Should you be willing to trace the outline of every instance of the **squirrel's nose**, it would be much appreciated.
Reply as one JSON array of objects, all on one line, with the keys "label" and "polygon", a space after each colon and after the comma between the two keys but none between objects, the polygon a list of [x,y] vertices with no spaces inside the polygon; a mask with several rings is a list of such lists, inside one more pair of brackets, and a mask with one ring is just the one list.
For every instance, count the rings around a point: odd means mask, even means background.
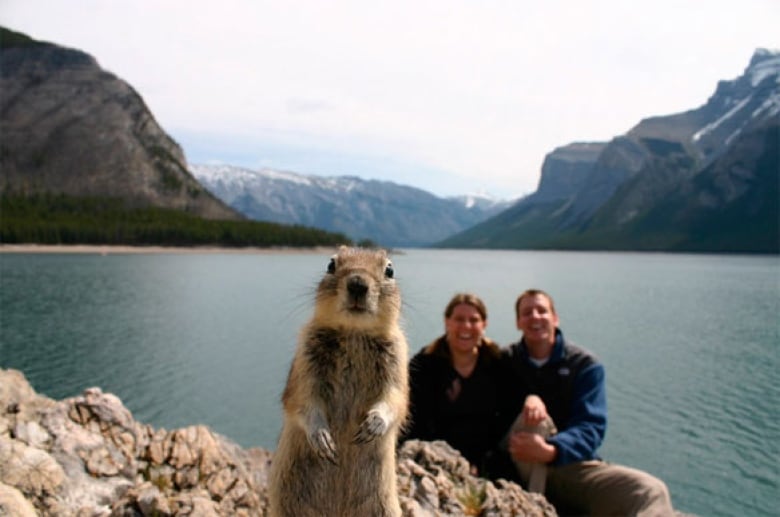
[{"label": "squirrel's nose", "polygon": [[368,286],[362,278],[358,276],[353,276],[348,280],[347,285],[347,289],[350,295],[354,297],[360,297],[365,296],[368,290]]}]

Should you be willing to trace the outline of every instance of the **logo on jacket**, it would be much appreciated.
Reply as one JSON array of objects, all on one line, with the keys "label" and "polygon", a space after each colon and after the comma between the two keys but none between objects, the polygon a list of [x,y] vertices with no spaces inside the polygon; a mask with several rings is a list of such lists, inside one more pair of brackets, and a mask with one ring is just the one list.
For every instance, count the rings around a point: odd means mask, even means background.
[{"label": "logo on jacket", "polygon": [[567,376],[571,373],[569,368],[564,366],[565,367],[561,367],[558,371],[559,376]]}]

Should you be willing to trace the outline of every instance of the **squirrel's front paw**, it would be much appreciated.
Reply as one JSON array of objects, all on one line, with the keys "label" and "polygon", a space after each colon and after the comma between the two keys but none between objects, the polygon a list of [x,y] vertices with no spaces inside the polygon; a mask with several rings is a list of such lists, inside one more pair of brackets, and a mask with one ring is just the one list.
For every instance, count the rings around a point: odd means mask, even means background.
[{"label": "squirrel's front paw", "polygon": [[389,427],[388,422],[382,416],[379,411],[371,410],[368,414],[366,418],[361,424],[354,436],[353,441],[355,443],[366,443],[386,433]]},{"label": "squirrel's front paw", "polygon": [[309,435],[309,442],[319,457],[333,463],[334,465],[338,463],[338,456],[334,441],[330,432],[327,428],[319,428]]}]

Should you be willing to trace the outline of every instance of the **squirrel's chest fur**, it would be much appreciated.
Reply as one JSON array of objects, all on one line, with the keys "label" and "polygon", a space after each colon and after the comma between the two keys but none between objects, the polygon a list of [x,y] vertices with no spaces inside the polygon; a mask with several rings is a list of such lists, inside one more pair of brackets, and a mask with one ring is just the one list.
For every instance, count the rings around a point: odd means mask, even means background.
[{"label": "squirrel's chest fur", "polygon": [[310,375],[313,391],[324,403],[323,409],[332,425],[336,428],[340,423],[356,422],[363,417],[368,407],[381,398],[387,386],[401,381],[394,378],[399,366],[399,358],[396,350],[399,345],[389,338],[370,336],[357,332],[343,331],[327,328],[313,328],[307,334],[302,353],[302,364]]}]

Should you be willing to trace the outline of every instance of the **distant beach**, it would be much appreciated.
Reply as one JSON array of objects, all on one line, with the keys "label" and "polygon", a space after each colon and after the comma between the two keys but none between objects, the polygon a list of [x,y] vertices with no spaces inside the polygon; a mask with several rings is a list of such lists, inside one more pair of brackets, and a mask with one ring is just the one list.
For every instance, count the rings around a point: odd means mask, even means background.
[{"label": "distant beach", "polygon": [[102,245],[49,245],[27,244],[0,244],[0,253],[18,253],[93,254],[103,255],[122,254],[300,254],[304,253],[313,254],[328,254],[334,252],[335,247],[270,247],[266,248],[254,247],[235,247],[197,246],[191,247],[157,246]]}]

